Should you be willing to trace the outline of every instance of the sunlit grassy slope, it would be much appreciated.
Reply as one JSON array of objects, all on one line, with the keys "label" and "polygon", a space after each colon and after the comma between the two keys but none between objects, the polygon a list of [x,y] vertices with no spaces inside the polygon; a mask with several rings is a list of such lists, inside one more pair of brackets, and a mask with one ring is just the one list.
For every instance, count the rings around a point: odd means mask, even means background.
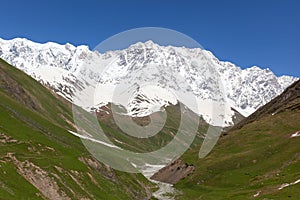
[{"label": "sunlit grassy slope", "polygon": [[80,139],[70,134],[67,130],[73,130],[72,121],[71,105],[61,98],[60,98],[31,78],[2,60],[0,60],[0,199],[103,199],[142,199],[149,198],[153,185],[146,180],[141,174],[131,174],[115,171],[93,159],[83,146]]}]

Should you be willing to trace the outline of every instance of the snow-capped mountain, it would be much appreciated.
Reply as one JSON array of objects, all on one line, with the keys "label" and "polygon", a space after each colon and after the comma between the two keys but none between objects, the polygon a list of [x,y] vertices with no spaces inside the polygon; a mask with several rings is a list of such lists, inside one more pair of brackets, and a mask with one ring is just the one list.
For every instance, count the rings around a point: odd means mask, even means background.
[{"label": "snow-capped mountain", "polygon": [[[87,109],[96,109],[114,100],[126,107],[127,114],[135,116],[144,116],[156,111],[169,104],[175,104],[179,101],[183,103],[188,104],[171,92],[161,89],[161,85],[167,85],[177,91],[190,92],[194,94],[198,109],[192,108],[195,112],[203,116],[206,121],[215,125],[229,126],[233,123],[234,109],[243,115],[247,116],[279,94],[298,78],[287,76],[276,77],[269,69],[261,69],[255,66],[244,70],[229,62],[219,61],[211,52],[197,48],[191,49],[183,47],[161,46],[150,41],[143,43],[136,43],[123,50],[111,51],[101,54],[96,51],[92,51],[86,46],[80,46],[76,47],[70,44],[62,45],[50,42],[43,44],[36,43],[25,39],[17,38],[12,40],[0,40],[0,57],[31,76],[67,99]],[[123,84],[134,85],[133,92],[130,98],[123,101],[117,90]],[[176,79],[176,74],[186,80],[187,84],[180,81],[169,81]],[[142,87],[136,80],[145,83],[157,83],[148,85]],[[156,67],[148,68],[144,66],[155,65]],[[79,93],[81,99],[76,99]],[[222,83],[222,87],[219,87],[218,83]],[[204,64],[209,67],[203,68]],[[220,113],[216,117],[215,113]]]}]

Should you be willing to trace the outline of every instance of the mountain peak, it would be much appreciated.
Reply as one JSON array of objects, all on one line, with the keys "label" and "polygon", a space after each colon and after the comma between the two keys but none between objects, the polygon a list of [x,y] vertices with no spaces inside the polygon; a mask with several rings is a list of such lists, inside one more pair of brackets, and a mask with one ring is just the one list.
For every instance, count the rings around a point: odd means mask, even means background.
[{"label": "mountain peak", "polygon": [[142,48],[149,47],[147,48],[155,47],[159,46],[159,45],[155,43],[151,40],[149,40],[145,42],[138,42],[133,44],[128,47],[128,49],[135,48]]},{"label": "mountain peak", "polygon": [[[246,117],[281,93],[287,87],[298,78],[287,76],[276,77],[269,69],[262,69],[256,66],[244,70],[230,62],[224,62],[217,59],[210,51],[198,49],[192,49],[180,47],[166,46],[161,46],[150,40],[145,42],[139,42],[121,51],[112,51],[102,54],[92,51],[86,46],[80,46],[76,47],[68,43],[64,45],[57,44],[52,42],[41,44],[30,41],[26,39],[17,38],[12,40],[0,40],[0,57],[12,65],[22,70],[37,80],[51,88],[60,95],[71,101],[76,92],[83,92],[94,84],[98,86],[95,105],[88,105],[89,108],[105,104],[111,102],[114,89],[124,77],[132,75],[137,68],[142,69],[145,65],[152,64],[168,67],[170,76],[175,73],[181,73],[188,81],[197,100],[200,106],[207,107],[207,101],[211,101],[215,99],[212,92],[208,87],[203,70],[196,66],[192,61],[196,60],[200,63],[208,61],[218,72],[224,87],[225,99],[228,105],[225,115],[227,125],[231,124],[233,115],[232,108]],[[128,109],[134,109],[139,110],[135,107],[145,106],[143,102],[148,102],[150,107],[161,106],[165,106],[172,102],[176,102],[179,100],[164,96],[162,92],[158,92],[156,96],[147,91],[141,95],[148,99],[139,104],[135,101],[128,105]],[[202,115],[208,121],[212,121],[211,110],[203,110],[197,114]],[[162,72],[159,70],[149,72],[148,77],[152,77],[159,84],[161,80],[155,79]],[[86,60],[89,66],[81,66]],[[99,67],[106,70],[99,73]]]}]

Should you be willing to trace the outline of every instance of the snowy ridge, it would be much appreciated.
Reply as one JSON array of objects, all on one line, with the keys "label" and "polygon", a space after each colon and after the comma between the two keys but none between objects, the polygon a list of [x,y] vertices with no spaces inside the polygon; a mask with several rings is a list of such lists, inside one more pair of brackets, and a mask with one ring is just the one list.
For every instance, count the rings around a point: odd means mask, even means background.
[{"label": "snowy ridge", "polygon": [[[111,51],[102,54],[89,50],[87,46],[80,46],[76,47],[70,44],[62,45],[50,42],[43,44],[36,43],[25,39],[17,38],[12,40],[6,40],[0,39],[0,57],[12,65],[20,69],[67,99],[87,109],[94,109],[113,101],[115,88],[121,83],[124,77],[130,77],[136,69],[142,69],[147,63],[167,67],[171,70],[163,76],[172,78],[173,74],[179,74],[187,80],[196,99],[199,110],[193,110],[203,116],[205,120],[211,124],[225,126],[232,125],[234,114],[232,107],[243,115],[247,116],[279,94],[298,78],[287,76],[276,77],[269,69],[261,69],[255,66],[244,70],[229,62],[219,61],[210,51],[169,46],[161,46],[150,41],[143,43],[139,42],[123,50]],[[126,107],[128,115],[137,116],[145,116],[161,109],[162,107],[182,101],[175,96],[159,89],[155,90],[145,87],[139,89],[128,103],[118,102]],[[213,72],[214,77],[218,76],[223,84],[225,95],[222,101],[221,91],[211,91],[218,84],[208,79],[212,72],[198,67],[209,59],[209,65],[215,69],[217,73]],[[148,71],[149,77],[139,76],[145,81],[156,82],[160,84],[166,84],[161,78],[159,69]],[[183,84],[171,85],[176,90],[189,91],[181,85]],[[76,99],[75,94],[82,94],[83,99]],[[217,112],[221,112],[220,116],[213,116]],[[91,96],[91,91],[95,91],[95,95]]]}]

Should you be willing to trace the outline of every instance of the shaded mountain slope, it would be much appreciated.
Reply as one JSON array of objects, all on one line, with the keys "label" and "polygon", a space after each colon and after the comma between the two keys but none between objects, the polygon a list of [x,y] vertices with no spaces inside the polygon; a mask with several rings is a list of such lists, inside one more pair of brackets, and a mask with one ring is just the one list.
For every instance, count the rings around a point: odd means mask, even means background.
[{"label": "shaded mountain slope", "polygon": [[194,172],[176,184],[174,187],[180,191],[177,195],[177,199],[189,199],[222,200],[226,199],[231,200],[254,199],[299,199],[300,195],[300,135],[300,104],[299,87],[300,83],[299,81],[287,89],[284,93],[256,112],[243,122],[242,126],[226,133],[222,136],[213,150],[207,157],[199,160],[198,156],[200,145],[187,152],[181,157],[182,163],[186,163],[195,167]]},{"label": "shaded mountain slope", "polygon": [[72,123],[71,105],[67,103],[64,99],[60,98],[31,78],[2,60],[0,60],[0,170],[0,199],[119,199],[150,199],[151,194],[151,190],[154,186],[150,183],[140,174],[128,174],[116,171],[100,163],[90,156],[86,149],[82,144],[80,139],[70,134],[67,130],[74,130]]},{"label": "shaded mountain slope", "polygon": [[[136,152],[149,152],[157,150],[165,146],[174,139],[174,137],[177,133],[181,118],[181,114],[180,105],[178,104],[170,106],[164,107],[162,112],[166,112],[167,116],[165,123],[162,129],[156,134],[150,137],[144,138],[140,138],[132,136],[128,134],[118,127],[113,117],[111,109],[110,104],[107,106],[105,106],[100,109],[102,111],[97,111],[97,115],[100,121],[101,127],[105,132],[107,137],[116,145],[124,149]],[[194,124],[199,123],[198,131],[196,135],[194,143],[199,144],[205,136],[205,134],[209,125],[205,121],[204,119],[198,116],[193,112],[187,108],[184,108],[185,116],[190,122]],[[134,122],[141,126],[145,126],[151,122],[150,117],[160,120],[164,121],[158,113],[154,113],[150,115],[145,117],[136,117],[132,118]],[[114,115],[118,115],[116,112]]]}]

